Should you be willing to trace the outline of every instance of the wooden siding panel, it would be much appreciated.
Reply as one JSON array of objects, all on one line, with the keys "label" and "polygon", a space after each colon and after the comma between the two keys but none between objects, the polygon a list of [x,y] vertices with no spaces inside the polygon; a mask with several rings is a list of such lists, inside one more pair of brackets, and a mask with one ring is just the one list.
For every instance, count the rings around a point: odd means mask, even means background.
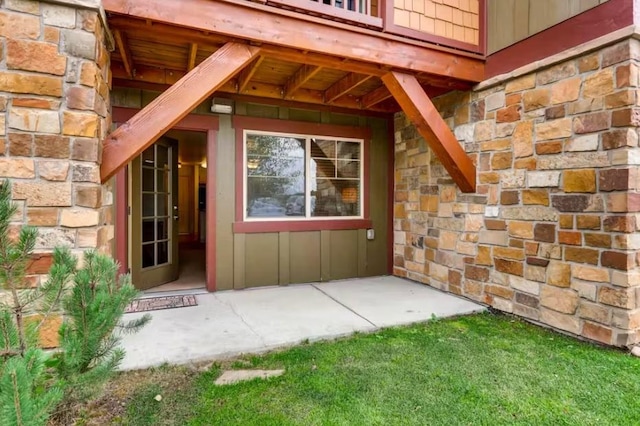
[{"label": "wooden siding panel", "polygon": [[279,281],[279,237],[278,233],[269,233],[267,234],[245,234],[245,287],[252,287],[274,285],[278,285]]},{"label": "wooden siding panel", "polygon": [[330,231],[330,269],[331,279],[335,280],[351,278],[358,276],[358,230],[346,230],[342,231]]},{"label": "wooden siding panel", "polygon": [[[229,224],[233,222],[235,215],[235,191],[235,156],[234,145],[226,141],[233,141],[235,136],[231,124],[231,116],[219,115],[220,127],[219,128],[216,159],[208,158],[208,164],[214,164],[216,168],[216,186],[218,190],[216,194],[216,245],[218,249],[216,253],[216,281],[218,290],[230,290],[234,288],[234,282],[240,282],[240,277],[234,276],[234,239],[234,235]],[[242,269],[242,282],[244,282],[244,269]],[[223,190],[228,187],[232,190]]]},{"label": "wooden siding panel", "polygon": [[610,0],[487,0],[488,29],[488,46],[487,53],[490,54],[547,29],[559,23]]},{"label": "wooden siding panel", "polygon": [[300,232],[290,233],[290,281],[293,283],[298,283],[317,282],[321,281],[321,250],[320,231],[313,232]]}]

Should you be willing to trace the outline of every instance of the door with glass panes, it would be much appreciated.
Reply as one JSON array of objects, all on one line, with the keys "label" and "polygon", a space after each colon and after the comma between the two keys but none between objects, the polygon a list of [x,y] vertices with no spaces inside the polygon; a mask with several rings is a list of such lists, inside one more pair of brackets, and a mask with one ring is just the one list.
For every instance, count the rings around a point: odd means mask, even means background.
[{"label": "door with glass panes", "polygon": [[176,280],[179,274],[178,255],[178,145],[176,140],[163,137],[132,161],[130,170],[131,182],[130,216],[131,220],[131,273],[134,287],[143,290]]}]

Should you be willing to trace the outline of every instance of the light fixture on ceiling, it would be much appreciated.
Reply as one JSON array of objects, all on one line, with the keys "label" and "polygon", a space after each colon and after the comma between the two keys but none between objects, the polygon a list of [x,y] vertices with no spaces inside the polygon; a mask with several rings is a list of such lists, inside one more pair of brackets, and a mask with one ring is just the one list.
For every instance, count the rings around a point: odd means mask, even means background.
[{"label": "light fixture on ceiling", "polygon": [[201,167],[205,169],[207,168],[207,161],[205,160],[201,163]]},{"label": "light fixture on ceiling", "polygon": [[215,113],[224,114],[233,114],[233,101],[229,99],[221,98],[212,98],[211,112]]}]

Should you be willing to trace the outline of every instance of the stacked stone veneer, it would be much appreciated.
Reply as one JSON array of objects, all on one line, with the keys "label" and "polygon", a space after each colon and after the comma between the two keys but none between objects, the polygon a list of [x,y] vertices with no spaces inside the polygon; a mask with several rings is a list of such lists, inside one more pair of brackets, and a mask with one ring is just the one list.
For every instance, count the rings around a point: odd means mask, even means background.
[{"label": "stacked stone veneer", "polygon": [[640,45],[636,40],[628,40],[477,91],[451,94],[434,101],[477,166],[477,193],[462,194],[406,117],[400,113],[395,120],[396,157],[394,235],[394,273],[495,307],[605,344],[628,346],[640,342],[640,234],[640,150],[638,146],[638,64]]},{"label": "stacked stone veneer", "polygon": [[[13,186],[13,198],[20,208],[14,219],[14,230],[25,224],[38,227],[37,253],[29,268],[26,286],[39,286],[51,264],[51,250],[56,246],[67,246],[78,252],[88,248],[109,249],[113,233],[111,223],[111,192],[100,184],[99,166],[102,140],[110,125],[109,100],[109,53],[106,48],[104,28],[97,9],[78,8],[75,4],[82,2],[85,6],[91,2],[70,0],[53,3],[27,0],[4,0],[0,9],[0,180],[9,179]],[[53,318],[44,341],[45,346],[54,345],[59,318]]]}]

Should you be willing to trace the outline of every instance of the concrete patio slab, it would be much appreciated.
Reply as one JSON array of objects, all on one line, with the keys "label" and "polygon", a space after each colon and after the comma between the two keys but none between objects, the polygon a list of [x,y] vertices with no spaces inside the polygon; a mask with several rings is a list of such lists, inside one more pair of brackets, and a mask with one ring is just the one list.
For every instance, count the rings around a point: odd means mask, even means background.
[{"label": "concrete patio slab", "polygon": [[316,284],[314,286],[332,298],[369,321],[378,327],[385,327],[401,325],[430,320],[434,314],[438,318],[472,313],[484,310],[482,306],[467,300],[442,292],[430,287],[396,277],[386,276],[358,280],[340,281]]},{"label": "concrete patio slab", "polygon": [[[351,334],[357,331],[368,332],[384,327],[431,320],[433,314],[439,317],[465,314],[485,310],[482,306],[413,282],[393,277],[378,277],[317,284],[297,285],[215,293],[197,294],[198,306],[154,311],[149,312],[153,319],[140,333],[122,337],[126,356],[121,366],[123,370],[146,368],[166,363],[175,364],[224,359],[246,353],[260,353],[271,349],[293,345],[305,340],[311,341],[334,338]],[[140,317],[143,313],[125,314],[125,320]]]},{"label": "concrete patio slab", "polygon": [[[120,368],[124,370],[145,368],[165,363],[180,364],[230,356],[246,352],[267,350],[261,338],[225,303],[217,299],[214,294],[197,295],[198,306],[154,311],[148,312],[152,317],[152,321],[137,334],[123,336],[123,346],[126,352],[125,358]],[[145,313],[125,314],[125,320],[141,317]]]},{"label": "concrete patio slab", "polygon": [[217,298],[232,307],[235,312],[242,317],[245,322],[255,333],[259,335],[267,346],[278,346],[300,342],[304,340],[312,341],[351,334],[356,331],[369,331],[374,330],[375,326],[344,307],[310,285],[296,285],[285,287],[247,290],[240,292],[226,292],[217,294]]}]

